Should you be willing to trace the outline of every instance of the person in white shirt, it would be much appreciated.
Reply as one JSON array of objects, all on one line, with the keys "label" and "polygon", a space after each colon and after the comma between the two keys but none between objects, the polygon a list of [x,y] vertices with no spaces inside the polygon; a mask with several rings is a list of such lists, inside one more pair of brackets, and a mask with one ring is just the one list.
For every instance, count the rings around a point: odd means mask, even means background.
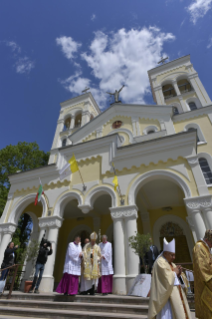
[{"label": "person in white shirt", "polygon": [[69,243],[66,255],[63,273],[63,276],[56,290],[56,292],[65,294],[66,295],[75,295],[78,293],[79,277],[81,274],[82,249],[81,246],[80,241],[81,239],[78,235],[73,242]]},{"label": "person in white shirt", "polygon": [[113,279],[113,275],[112,256],[112,245],[111,243],[107,241],[107,237],[108,236],[104,235],[102,237],[102,241],[99,245],[101,250],[101,256],[102,254],[101,261],[101,277],[99,281],[98,289],[98,293],[102,293],[103,295],[107,295],[108,293],[112,293]]}]

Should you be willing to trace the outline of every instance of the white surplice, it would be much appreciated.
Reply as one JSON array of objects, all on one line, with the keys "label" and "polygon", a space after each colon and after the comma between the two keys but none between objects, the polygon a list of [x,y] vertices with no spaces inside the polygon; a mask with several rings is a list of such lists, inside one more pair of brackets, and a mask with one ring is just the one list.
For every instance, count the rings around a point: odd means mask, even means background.
[{"label": "white surplice", "polygon": [[[170,299],[168,299],[167,303],[165,305],[159,313],[157,314],[156,319],[173,319],[172,311],[171,306]],[[178,278],[176,274],[177,273],[173,273],[175,274],[175,277],[174,286],[176,286],[180,285],[179,279]]]},{"label": "white surplice", "polygon": [[101,275],[103,276],[107,275],[111,275],[115,272],[113,272],[112,259],[112,244],[110,242],[106,242],[106,243],[101,242],[99,245],[101,250],[101,254],[104,258],[101,259]]},{"label": "white surplice", "polygon": [[81,275],[81,264],[82,258],[80,257],[79,256],[82,251],[82,249],[81,244],[75,244],[74,242],[70,242],[72,243],[69,243],[66,255],[63,273],[66,273],[79,276]]}]

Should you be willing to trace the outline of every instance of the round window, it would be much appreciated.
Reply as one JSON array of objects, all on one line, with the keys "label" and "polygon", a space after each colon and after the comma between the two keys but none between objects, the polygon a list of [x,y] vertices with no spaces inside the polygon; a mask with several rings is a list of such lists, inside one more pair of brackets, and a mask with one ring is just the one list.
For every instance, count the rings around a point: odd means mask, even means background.
[{"label": "round window", "polygon": [[123,125],[122,121],[115,121],[112,125],[113,129],[117,129],[121,127]]}]

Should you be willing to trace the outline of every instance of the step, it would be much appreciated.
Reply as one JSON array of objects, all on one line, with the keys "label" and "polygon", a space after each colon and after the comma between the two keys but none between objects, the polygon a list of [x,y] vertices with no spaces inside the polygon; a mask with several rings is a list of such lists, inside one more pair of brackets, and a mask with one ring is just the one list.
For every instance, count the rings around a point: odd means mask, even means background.
[{"label": "step", "polygon": [[[13,293],[10,300],[39,300],[46,301],[67,302],[71,302],[71,301],[75,302],[96,303],[118,304],[144,305],[148,305],[149,301],[149,298],[138,297],[128,296],[111,295],[103,296],[101,294],[97,294],[94,296],[86,295],[88,296],[81,295],[77,295],[73,297],[71,296],[66,296],[54,293],[50,294],[41,294],[25,293],[17,292],[13,292]],[[8,298],[6,292],[4,295],[0,296],[0,300]]]},{"label": "step", "polygon": [[82,311],[110,313],[115,313],[136,314],[148,314],[148,305],[130,305],[120,304],[90,303],[68,302],[54,302],[35,300],[28,300],[27,302],[24,300],[5,300],[1,299],[0,302],[0,307],[15,307],[19,308],[19,307],[23,308],[27,307],[27,308],[52,309],[50,310],[57,309],[67,311]]},{"label": "step", "polygon": [[94,318],[101,319],[116,319],[139,319],[137,318],[143,319],[147,319],[147,315],[143,315],[116,313],[89,312],[85,311],[60,310],[44,309],[21,308],[17,307],[4,307],[0,306],[0,311],[1,315],[25,317],[31,318],[30,317],[40,318],[67,319],[65,318],[78,319],[96,319]]}]

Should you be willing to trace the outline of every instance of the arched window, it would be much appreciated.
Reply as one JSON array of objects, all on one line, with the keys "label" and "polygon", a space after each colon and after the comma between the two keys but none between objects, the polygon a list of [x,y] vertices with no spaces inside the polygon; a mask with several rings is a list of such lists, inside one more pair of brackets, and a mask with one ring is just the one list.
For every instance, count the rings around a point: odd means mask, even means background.
[{"label": "arched window", "polygon": [[[198,131],[197,133],[197,143],[200,142],[199,136],[198,135]],[[195,128],[190,128],[186,131],[194,131]]]},{"label": "arched window", "polygon": [[149,134],[155,133],[155,131],[154,130],[150,130],[146,133]]},{"label": "arched window", "polygon": [[212,173],[208,163],[206,159],[204,158],[199,158],[199,163],[204,176],[205,180],[207,184],[212,184]]},{"label": "arched window", "polygon": [[65,139],[67,138],[63,139],[62,143],[62,147],[65,147],[67,143],[67,139]]},{"label": "arched window", "polygon": [[188,104],[191,111],[194,110],[198,109],[197,108],[196,104],[193,102],[192,102],[188,103]]},{"label": "arched window", "polygon": [[174,107],[173,110],[174,115],[178,115],[179,113],[179,111],[177,107]]}]

